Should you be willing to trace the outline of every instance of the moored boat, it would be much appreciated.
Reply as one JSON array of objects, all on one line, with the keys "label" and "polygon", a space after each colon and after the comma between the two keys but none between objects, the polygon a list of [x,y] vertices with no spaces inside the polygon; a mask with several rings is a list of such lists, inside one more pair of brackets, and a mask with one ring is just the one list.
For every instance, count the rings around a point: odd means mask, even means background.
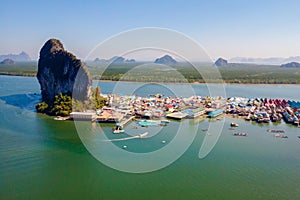
[{"label": "moored boat", "polygon": [[161,123],[170,123],[170,121],[166,119],[165,120],[161,120]]},{"label": "moored boat", "polygon": [[113,133],[115,134],[124,133],[124,130],[114,130]]},{"label": "moored boat", "polygon": [[170,123],[170,121],[168,120],[161,120],[159,124],[161,126],[168,126],[166,125]]},{"label": "moored boat", "polygon": [[56,120],[62,121],[70,119],[70,117],[66,116],[68,117],[57,116],[53,119]]},{"label": "moored boat", "polygon": [[288,138],[288,136],[287,135],[283,135],[276,133],[278,134],[273,135],[277,138]]},{"label": "moored boat", "polygon": [[284,112],[283,115],[283,117],[286,123],[293,123],[294,122],[294,118],[292,117],[293,116],[288,113],[288,112]]},{"label": "moored boat", "polygon": [[245,119],[246,121],[250,121],[251,119],[251,114],[248,114],[247,118],[246,116]]},{"label": "moored boat", "polygon": [[122,127],[117,125],[113,130],[114,135],[115,134],[124,133],[125,132],[123,128],[122,130]]},{"label": "moored boat", "polygon": [[234,123],[233,122],[229,125],[232,127],[238,127],[240,125],[236,123]]},{"label": "moored boat", "polygon": [[244,136],[245,137],[249,135],[246,133],[235,133],[232,135],[237,136]]},{"label": "moored boat", "polygon": [[280,122],[281,120],[280,116],[276,114],[272,114],[274,115],[271,115],[271,121],[274,122]]},{"label": "moored boat", "polygon": [[267,132],[276,133],[285,133],[285,131],[283,130],[267,129]]}]

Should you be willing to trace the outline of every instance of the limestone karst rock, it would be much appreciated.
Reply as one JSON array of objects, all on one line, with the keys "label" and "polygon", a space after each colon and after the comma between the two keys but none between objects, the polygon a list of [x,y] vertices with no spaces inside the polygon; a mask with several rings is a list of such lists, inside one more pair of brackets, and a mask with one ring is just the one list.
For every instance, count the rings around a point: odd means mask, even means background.
[{"label": "limestone karst rock", "polygon": [[69,95],[76,99],[81,100],[85,100],[89,98],[92,81],[89,74],[86,68],[80,60],[75,57],[72,53],[66,51],[60,41],[56,39],[49,39],[44,45],[40,51],[40,55],[38,63],[38,70],[37,77],[40,84],[42,96],[42,100],[51,105],[53,103],[55,96],[61,93]]}]

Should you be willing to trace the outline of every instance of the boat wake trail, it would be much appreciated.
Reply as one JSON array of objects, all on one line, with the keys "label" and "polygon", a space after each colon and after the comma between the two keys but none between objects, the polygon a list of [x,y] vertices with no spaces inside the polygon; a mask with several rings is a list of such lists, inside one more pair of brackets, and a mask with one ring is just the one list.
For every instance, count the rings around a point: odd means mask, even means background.
[{"label": "boat wake trail", "polygon": [[107,142],[122,141],[134,139],[138,138],[142,138],[148,135],[148,132],[145,132],[145,133],[130,137],[116,139],[104,140],[101,141]]}]

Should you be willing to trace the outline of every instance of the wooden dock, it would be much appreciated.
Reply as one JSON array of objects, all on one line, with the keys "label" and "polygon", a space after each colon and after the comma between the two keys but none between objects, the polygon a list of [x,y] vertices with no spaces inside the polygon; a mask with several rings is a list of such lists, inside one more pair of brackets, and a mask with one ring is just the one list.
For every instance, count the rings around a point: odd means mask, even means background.
[{"label": "wooden dock", "polygon": [[115,125],[122,127],[123,129],[125,125],[126,125],[135,118],[135,116],[131,116],[131,117],[123,119],[118,123]]},{"label": "wooden dock", "polygon": [[168,118],[172,118],[175,119],[180,120],[188,116],[188,114],[180,112],[173,112],[175,113],[171,113],[165,116]]}]

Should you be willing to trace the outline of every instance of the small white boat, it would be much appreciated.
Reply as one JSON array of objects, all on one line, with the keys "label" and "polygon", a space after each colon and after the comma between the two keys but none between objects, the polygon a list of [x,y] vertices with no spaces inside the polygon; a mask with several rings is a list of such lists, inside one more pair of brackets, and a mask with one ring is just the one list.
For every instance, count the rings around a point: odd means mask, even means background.
[{"label": "small white boat", "polygon": [[68,120],[70,118],[68,117],[57,116],[53,119],[55,120],[64,121],[64,120]]},{"label": "small white boat", "polygon": [[278,133],[273,136],[277,137],[281,137],[282,136]]},{"label": "small white boat", "polygon": [[237,136],[242,136],[247,137],[249,135],[246,133],[235,133],[232,135]]},{"label": "small white boat", "polygon": [[121,126],[119,126],[117,125],[113,130],[114,135],[115,134],[124,133],[124,131]]},{"label": "small white boat", "polygon": [[233,123],[233,122],[229,125],[232,127],[237,127],[240,126],[236,123]]},{"label": "small white boat", "polygon": [[117,129],[112,132],[115,133],[113,134],[124,133],[124,130],[120,129],[122,130],[119,129]]}]

